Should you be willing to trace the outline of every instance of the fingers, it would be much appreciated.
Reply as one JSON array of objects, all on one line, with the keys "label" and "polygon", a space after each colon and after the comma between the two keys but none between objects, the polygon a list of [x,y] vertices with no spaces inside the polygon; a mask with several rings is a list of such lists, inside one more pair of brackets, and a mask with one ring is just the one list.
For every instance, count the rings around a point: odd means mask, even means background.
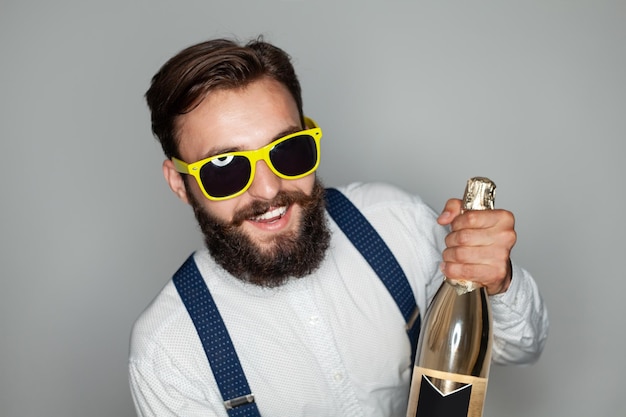
[{"label": "fingers", "polygon": [[447,248],[442,253],[443,260],[442,271],[450,279],[474,281],[486,286],[489,294],[499,293],[507,289],[511,278],[510,253],[516,241],[517,236],[514,227],[515,220],[512,213],[505,210],[468,211],[461,214],[454,215],[454,203],[445,205],[451,207],[450,214],[453,218],[450,224],[451,231],[445,239]]},{"label": "fingers", "polygon": [[489,210],[470,210],[462,213],[462,200],[458,199],[449,199],[446,203],[442,211],[437,220],[439,224],[443,225],[452,224],[452,229],[471,228],[476,228],[492,226],[497,222],[501,222],[504,227],[514,227],[515,220],[513,214],[508,211],[499,209]]},{"label": "fingers", "polygon": [[441,269],[446,277],[460,281],[472,281],[477,283],[486,288],[489,295],[495,295],[506,291],[510,285],[511,279],[511,267],[510,261],[506,263],[505,271],[486,265],[458,264],[442,263]]},{"label": "fingers", "polygon": [[451,227],[452,230],[471,229],[485,229],[489,228],[508,229],[514,229],[515,221],[513,214],[509,211],[498,209],[492,210],[473,210],[467,211],[460,215],[456,216],[453,220]]},{"label": "fingers", "polygon": [[[441,270],[446,277],[456,280],[473,281],[481,285],[486,287],[489,294],[496,294],[505,291],[508,287],[511,278],[510,263],[508,255],[509,252],[501,249],[494,252],[494,248],[488,247],[458,247],[456,248],[447,248],[443,253],[443,262],[441,265]],[[475,260],[480,260],[481,263],[475,263]]]},{"label": "fingers", "polygon": [[487,211],[469,211],[458,216],[452,221],[450,229],[451,231],[446,238],[446,245],[449,247],[464,246],[482,246],[501,245],[507,247],[512,248],[516,242],[515,221],[512,213],[504,210],[491,210]]}]

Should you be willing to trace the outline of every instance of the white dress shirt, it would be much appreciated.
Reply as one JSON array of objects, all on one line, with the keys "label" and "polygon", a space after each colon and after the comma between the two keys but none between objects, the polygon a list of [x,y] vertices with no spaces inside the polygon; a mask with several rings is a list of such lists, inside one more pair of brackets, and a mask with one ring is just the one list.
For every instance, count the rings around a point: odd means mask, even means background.
[{"label": "white dress shirt", "polygon": [[[396,304],[382,282],[329,217],[332,238],[330,247],[319,269],[309,276],[292,280],[278,288],[263,288],[240,281],[215,264],[206,250],[195,252],[194,259],[223,317],[262,416],[291,417],[340,417],[364,416],[405,417],[411,373],[410,344],[404,328],[405,322]],[[129,370],[131,390],[139,416],[227,416],[220,393],[194,326],[171,280],[137,321],[132,331]],[[387,184],[351,184],[341,189],[369,220],[393,252],[409,280],[422,316],[443,278],[439,269],[447,229],[436,224],[436,213],[420,199]],[[494,322],[493,361],[501,364],[533,362],[542,350],[548,327],[546,311],[534,281],[526,271],[514,264],[512,284],[506,293],[491,297]]]}]

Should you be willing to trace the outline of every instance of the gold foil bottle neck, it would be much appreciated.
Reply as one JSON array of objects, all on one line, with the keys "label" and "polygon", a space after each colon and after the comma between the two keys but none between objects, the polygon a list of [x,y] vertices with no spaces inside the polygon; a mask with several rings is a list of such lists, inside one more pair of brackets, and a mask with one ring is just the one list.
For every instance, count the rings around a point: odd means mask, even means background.
[{"label": "gold foil bottle neck", "polygon": [[487,210],[494,209],[495,193],[496,186],[494,182],[484,177],[475,177],[468,180],[464,194],[463,201],[463,210]]}]

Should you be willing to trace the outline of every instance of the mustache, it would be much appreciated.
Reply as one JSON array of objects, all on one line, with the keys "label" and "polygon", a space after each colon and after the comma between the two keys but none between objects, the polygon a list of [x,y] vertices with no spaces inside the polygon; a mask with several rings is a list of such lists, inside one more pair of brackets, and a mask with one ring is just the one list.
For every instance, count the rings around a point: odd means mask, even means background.
[{"label": "mustache", "polygon": [[288,191],[281,191],[271,200],[255,200],[235,213],[231,222],[234,227],[239,226],[245,221],[249,219],[263,214],[272,208],[287,206],[294,204],[298,204],[304,208],[314,205],[322,196],[324,192],[324,188],[319,186],[314,186],[310,196],[300,190]]}]

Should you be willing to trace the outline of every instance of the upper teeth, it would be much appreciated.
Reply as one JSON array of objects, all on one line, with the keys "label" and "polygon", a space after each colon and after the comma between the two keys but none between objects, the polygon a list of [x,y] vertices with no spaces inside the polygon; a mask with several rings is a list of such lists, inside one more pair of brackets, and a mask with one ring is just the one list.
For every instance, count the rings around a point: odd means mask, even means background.
[{"label": "upper teeth", "polygon": [[255,220],[266,220],[278,217],[282,217],[286,212],[287,211],[287,207],[283,206],[284,207],[279,207],[265,213],[259,216],[255,217]]}]

